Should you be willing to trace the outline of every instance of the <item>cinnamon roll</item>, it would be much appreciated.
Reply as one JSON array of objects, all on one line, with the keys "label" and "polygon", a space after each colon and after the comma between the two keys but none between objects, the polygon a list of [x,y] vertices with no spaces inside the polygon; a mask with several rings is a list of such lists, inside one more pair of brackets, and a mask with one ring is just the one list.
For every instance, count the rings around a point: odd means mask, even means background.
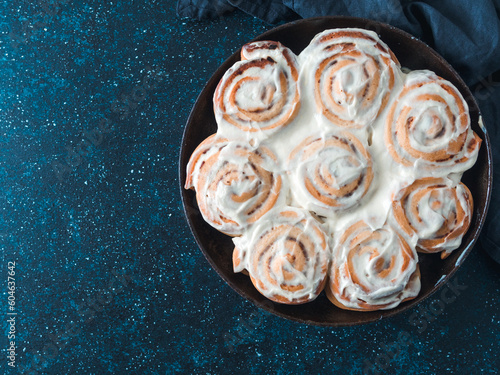
[{"label": "cinnamon roll", "polygon": [[463,235],[468,231],[473,210],[473,198],[468,188],[462,183],[455,184],[449,180],[441,178],[422,178],[403,189],[397,194],[393,206],[394,217],[406,234],[418,236],[417,251],[431,253],[441,252],[441,258],[445,258],[454,250],[460,246]]},{"label": "cinnamon roll", "polygon": [[276,130],[288,124],[295,116],[300,106],[300,97],[297,83],[298,75],[296,56],[287,48],[283,46],[278,42],[266,41],[244,44],[241,53],[242,61],[238,62],[226,72],[219,83],[214,95],[214,109],[219,128],[223,122],[231,125],[245,132],[255,132]]},{"label": "cinnamon roll", "polygon": [[285,207],[278,212],[270,213],[252,227],[242,237],[234,238],[235,248],[233,255],[233,263],[235,272],[247,270],[253,284],[260,293],[275,302],[287,304],[300,304],[314,300],[325,286],[329,261],[329,249],[328,238],[321,228],[319,224],[307,211],[290,207]]},{"label": "cinnamon roll", "polygon": [[301,64],[309,69],[309,81],[314,83],[314,94],[318,110],[336,126],[360,128],[372,123],[386,105],[399,73],[400,64],[392,52],[385,43],[380,40],[376,33],[361,29],[334,29],[318,34],[301,54]]},{"label": "cinnamon roll", "polygon": [[449,82],[428,71],[414,71],[407,74],[407,79],[401,92],[392,105],[388,114],[385,135],[385,140],[390,154],[395,161],[406,166],[412,166],[416,163],[420,164],[424,169],[433,169],[440,168],[445,169],[449,172],[462,172],[472,166],[477,158],[481,140],[470,128],[470,118],[467,104],[456,88]]},{"label": "cinnamon roll", "polygon": [[193,153],[187,167],[187,176],[185,188],[195,188],[199,208],[205,220],[215,228],[224,233],[233,236],[242,234],[246,227],[257,220],[274,207],[280,198],[287,194],[282,192],[283,182],[281,175],[276,172],[276,160],[274,154],[268,149],[264,147],[254,149],[246,144],[219,138],[214,134],[201,143]]},{"label": "cinnamon roll", "polygon": [[368,191],[373,178],[372,161],[370,155],[361,142],[353,134],[346,132],[341,132],[307,138],[292,151],[289,157],[289,169],[294,188],[292,192],[295,198],[304,207],[322,216],[328,216],[333,211],[348,209],[358,204]]},{"label": "cinnamon roll", "polygon": [[285,304],[300,304],[314,300],[325,288],[329,300],[342,309],[362,311],[389,309],[417,296],[420,290],[418,252],[439,253],[443,259],[459,246],[471,223],[473,212],[472,194],[461,181],[462,174],[476,162],[482,140],[472,131],[467,103],[453,84],[428,71],[403,71],[396,57],[374,32],[360,29],[332,29],[318,34],[298,57],[278,42],[264,41],[246,44],[241,51],[241,59],[226,72],[218,84],[213,97],[217,133],[204,140],[193,153],[187,166],[186,188],[195,190],[199,209],[205,221],[218,230],[234,237],[233,271],[247,274],[258,291],[270,300]]},{"label": "cinnamon roll", "polygon": [[329,300],[340,308],[351,310],[369,311],[394,308],[402,302],[416,297],[420,289],[420,276],[416,253],[407,241],[391,227],[387,225],[379,229],[372,229],[364,221],[359,221],[348,228],[339,240],[333,251],[334,255],[329,274],[329,282],[326,290]]}]

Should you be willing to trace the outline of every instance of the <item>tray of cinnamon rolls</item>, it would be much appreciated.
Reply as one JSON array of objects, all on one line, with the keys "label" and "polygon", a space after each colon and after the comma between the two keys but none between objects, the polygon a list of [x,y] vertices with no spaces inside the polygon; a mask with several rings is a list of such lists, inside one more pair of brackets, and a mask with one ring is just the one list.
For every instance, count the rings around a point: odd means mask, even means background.
[{"label": "tray of cinnamon rolls", "polygon": [[300,21],[280,26],[246,44],[220,67],[207,84],[193,108],[185,130],[180,159],[180,182],[186,215],[196,241],[213,267],[232,288],[261,307],[280,316],[306,323],[335,326],[365,323],[401,312],[433,293],[452,275],[471,250],[483,223],[491,190],[491,154],[488,138],[476,104],[467,87],[453,69],[429,47],[407,34],[390,26],[356,18],[326,17]]}]

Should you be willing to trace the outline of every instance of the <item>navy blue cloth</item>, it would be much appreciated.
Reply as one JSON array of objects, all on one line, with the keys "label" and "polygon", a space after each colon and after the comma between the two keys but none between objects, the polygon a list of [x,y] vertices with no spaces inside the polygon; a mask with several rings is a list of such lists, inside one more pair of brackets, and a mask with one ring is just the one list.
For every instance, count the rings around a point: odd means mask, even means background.
[{"label": "navy blue cloth", "polygon": [[[271,24],[287,22],[300,17],[304,18],[331,15],[363,17],[390,24],[410,33],[422,40],[439,52],[452,65],[471,88],[477,99],[492,143],[494,161],[494,188],[488,216],[481,238],[482,246],[496,261],[500,262],[500,168],[495,168],[500,165],[500,85],[499,81],[500,61],[500,0],[431,0],[423,1],[401,0],[327,0],[321,1],[299,0],[232,0],[211,2],[211,11],[202,12],[209,0],[178,0],[179,15],[196,19],[213,18],[230,7],[242,10]],[[220,5],[219,11],[213,9]]]},{"label": "navy blue cloth", "polygon": [[199,20],[205,19],[216,18],[221,16],[229,12],[234,10],[234,7],[229,4],[227,0],[180,0],[177,5],[177,14],[181,17],[187,17]]},{"label": "navy blue cloth", "polygon": [[482,246],[489,254],[493,259],[500,263],[500,73],[492,76],[489,76],[480,82],[473,90],[482,113],[485,125],[488,131],[492,146],[493,162],[494,166],[493,191],[487,218],[480,238]]}]

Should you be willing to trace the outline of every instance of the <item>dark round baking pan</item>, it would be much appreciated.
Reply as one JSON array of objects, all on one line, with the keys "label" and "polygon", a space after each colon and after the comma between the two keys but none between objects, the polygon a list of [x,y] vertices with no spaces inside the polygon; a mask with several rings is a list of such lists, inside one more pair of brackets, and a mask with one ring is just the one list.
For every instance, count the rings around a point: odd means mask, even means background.
[{"label": "dark round baking pan", "polygon": [[480,136],[483,141],[477,162],[473,168],[465,173],[462,180],[470,189],[474,198],[474,210],[470,228],[464,237],[461,246],[445,260],[441,260],[437,254],[419,254],[422,286],[418,297],[393,309],[370,312],[361,312],[342,310],[331,304],[323,293],[315,301],[301,305],[283,305],[269,301],[256,290],[247,276],[240,273],[234,273],[232,266],[232,252],[234,247],[231,238],[210,227],[203,219],[197,207],[194,191],[183,189],[186,176],[186,166],[190,156],[199,143],[217,130],[212,101],[214,91],[223,74],[236,62],[240,60],[240,51],[238,50],[224,62],[208,81],[193,107],[185,128],[180,153],[180,188],[186,216],[195,240],[211,265],[224,280],[237,292],[260,307],[279,316],[303,323],[327,326],[347,326],[367,323],[398,314],[418,304],[441,287],[459,267],[470,252],[477,240],[485,219],[491,193],[492,179],[492,160],[490,143],[485,128],[479,125],[480,114],[477,104],[468,88],[453,68],[439,55],[427,45],[407,33],[388,25],[369,20],[349,17],[321,17],[301,20],[283,25],[268,31],[253,40],[277,40],[298,54],[305,48],[316,34],[326,29],[339,28],[362,28],[376,31],[383,41],[388,44],[403,66],[413,70],[418,69],[429,69],[453,83],[460,91],[468,103],[473,130]]}]

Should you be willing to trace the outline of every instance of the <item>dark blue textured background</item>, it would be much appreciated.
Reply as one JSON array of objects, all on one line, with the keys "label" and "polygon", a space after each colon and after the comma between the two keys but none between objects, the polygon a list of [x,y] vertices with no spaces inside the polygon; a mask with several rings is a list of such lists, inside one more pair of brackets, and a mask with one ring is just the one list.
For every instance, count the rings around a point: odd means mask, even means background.
[{"label": "dark blue textured background", "polygon": [[[51,3],[3,2],[0,6],[1,59],[0,82],[0,246],[2,250],[0,312],[2,319],[0,368],[2,373],[93,374],[123,373],[138,374],[307,374],[326,373],[359,374],[372,363],[373,373],[437,374],[456,373],[498,374],[500,331],[500,268],[477,246],[451,281],[462,287],[452,302],[437,293],[420,306],[399,316],[365,326],[337,329],[308,326],[284,320],[262,311],[230,289],[211,268],[193,240],[182,211],[178,185],[177,164],[182,133],[189,111],[202,87],[219,65],[243,44],[271,27],[238,11],[212,21],[198,22],[176,18],[174,2],[79,1],[59,0]],[[7,367],[7,264],[16,261],[16,368]],[[448,296],[455,296],[449,286],[444,286]]]}]

